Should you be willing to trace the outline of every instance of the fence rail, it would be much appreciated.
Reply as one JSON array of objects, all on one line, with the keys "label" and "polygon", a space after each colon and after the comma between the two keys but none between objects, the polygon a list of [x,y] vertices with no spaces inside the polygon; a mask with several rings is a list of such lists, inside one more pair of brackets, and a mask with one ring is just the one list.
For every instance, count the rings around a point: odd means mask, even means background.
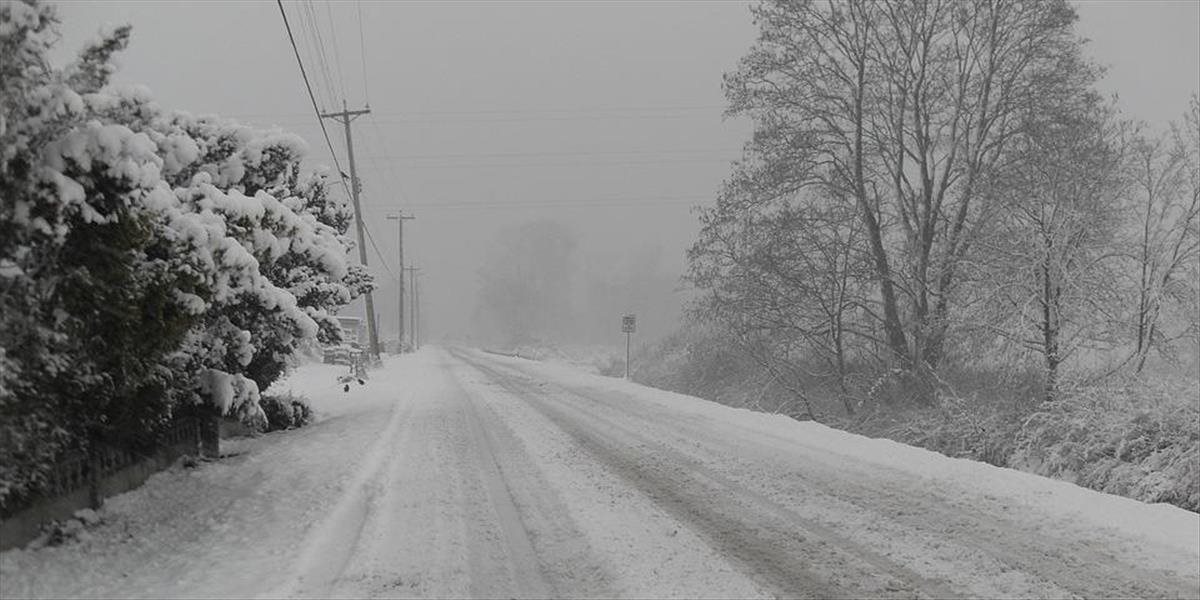
[{"label": "fence rail", "polygon": [[0,517],[0,550],[22,545],[35,537],[43,524],[65,518],[82,508],[99,508],[104,498],[135,488],[152,474],[168,466],[181,455],[195,455],[201,452],[202,422],[197,418],[183,418],[156,436],[154,448],[148,455],[128,449],[97,445],[88,452],[71,452],[60,458],[52,467],[41,490],[14,507],[7,507]]}]

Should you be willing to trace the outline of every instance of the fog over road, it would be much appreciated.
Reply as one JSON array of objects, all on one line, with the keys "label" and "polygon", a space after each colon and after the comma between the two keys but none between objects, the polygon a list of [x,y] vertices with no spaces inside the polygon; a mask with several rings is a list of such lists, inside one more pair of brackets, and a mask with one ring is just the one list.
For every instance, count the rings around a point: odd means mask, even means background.
[{"label": "fog over road", "polygon": [[196,469],[165,472],[137,491],[112,499],[94,536],[75,545],[2,555],[5,595],[77,596],[524,597],[1196,597],[1200,592],[1196,532],[1200,517],[1173,507],[1144,504],[1017,472],[943,457],[883,440],[869,440],[812,424],[728,407],[551,365],[460,349],[427,348],[417,354],[388,360],[366,385],[345,393],[332,380],[344,368],[310,364],[289,378],[294,391],[306,391],[326,414],[320,422],[301,430],[230,443],[237,456]]}]

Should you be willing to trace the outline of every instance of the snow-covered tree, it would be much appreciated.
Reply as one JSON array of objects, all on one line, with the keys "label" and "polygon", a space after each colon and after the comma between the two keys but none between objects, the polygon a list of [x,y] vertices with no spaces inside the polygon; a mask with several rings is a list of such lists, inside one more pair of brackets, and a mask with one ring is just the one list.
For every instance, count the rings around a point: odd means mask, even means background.
[{"label": "snow-covered tree", "polygon": [[980,306],[992,308],[979,312],[980,328],[1041,356],[1045,401],[1056,398],[1062,366],[1084,350],[1113,346],[1119,318],[1115,313],[1121,291],[1113,283],[1118,277],[1114,243],[1120,227],[1120,200],[1125,190],[1121,169],[1126,147],[1124,126],[1113,117],[1112,110],[1093,95],[1063,106],[1057,111],[1031,115],[1030,133],[1012,146],[1015,158],[1008,174],[997,182],[997,200],[1005,207],[989,235],[981,237],[981,246],[989,250],[989,259],[981,262],[987,275],[979,288]]},{"label": "snow-covered tree", "polygon": [[141,208],[171,194],[159,177],[160,160],[146,135],[94,118],[96,104],[114,100],[97,89],[110,72],[109,57],[126,44],[128,28],[116,29],[85,48],[77,61],[63,70],[51,68],[44,57],[54,38],[54,15],[50,8],[29,2],[0,4],[0,41],[6,60],[0,107],[0,194],[0,346],[4,357],[0,388],[0,409],[3,413],[0,501],[36,486],[40,469],[69,442],[107,438],[135,444],[168,415],[175,383],[165,363],[193,322],[194,315],[176,301],[177,289],[187,288],[186,274],[173,268],[172,250],[161,235],[159,215]]},{"label": "snow-covered tree", "polygon": [[51,7],[30,0],[0,3],[0,261],[0,509],[39,486],[44,467],[68,446],[84,450],[92,443],[142,445],[182,407],[207,406],[246,418],[261,417],[258,392],[281,375],[287,360],[304,340],[337,336],[331,314],[372,284],[368,273],[347,263],[349,216],[344,202],[329,195],[325,175],[302,173],[303,141],[280,131],[259,131],[215,118],[164,111],[143,87],[111,85],[112,55],[127,46],[128,26],[105,32],[64,69],[52,66],[46,57],[57,36],[57,20]]}]

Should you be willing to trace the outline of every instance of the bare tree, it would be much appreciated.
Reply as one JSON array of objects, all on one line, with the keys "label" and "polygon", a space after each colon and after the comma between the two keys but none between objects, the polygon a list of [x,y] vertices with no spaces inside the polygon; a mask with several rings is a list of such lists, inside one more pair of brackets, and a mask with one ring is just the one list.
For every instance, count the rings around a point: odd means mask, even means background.
[{"label": "bare tree", "polygon": [[838,387],[847,413],[853,412],[846,383],[852,344],[876,339],[861,314],[872,309],[866,298],[870,269],[861,250],[861,225],[843,202],[823,200],[809,193],[788,202],[755,205],[748,213],[736,207],[738,193],[753,193],[735,183],[728,186],[719,208],[704,215],[700,239],[689,253],[692,265],[688,279],[705,293],[692,309],[706,320],[718,321],[738,340],[755,340],[741,345],[755,350],[753,359],[783,381],[792,382],[800,376],[799,365],[808,364],[807,380],[834,379]]},{"label": "bare tree", "polygon": [[856,211],[878,290],[874,303],[888,347],[904,369],[934,369],[940,361],[960,278],[959,264],[972,252],[974,240],[996,212],[979,188],[1007,156],[1006,147],[1025,130],[1023,116],[1035,106],[1049,105],[1074,95],[1095,73],[1078,54],[1080,42],[1070,29],[1076,15],[1065,1],[1024,3],[1003,1],[971,3],[936,0],[921,2],[765,1],[753,10],[761,31],[760,39],[725,81],[731,114],[751,115],[758,126],[739,176],[763,182],[761,200],[813,187],[850,203]]},{"label": "bare tree", "polygon": [[1141,372],[1152,349],[1164,350],[1176,338],[1195,333],[1195,316],[1169,331],[1162,314],[1174,306],[1187,316],[1196,310],[1197,292],[1196,264],[1200,257],[1200,124],[1200,100],[1194,97],[1182,125],[1174,126],[1171,138],[1139,139],[1132,160],[1132,177],[1136,190],[1130,197],[1130,210],[1137,227],[1130,254],[1136,265],[1136,304],[1133,309],[1133,334],[1134,348],[1130,358],[1136,372]]},{"label": "bare tree", "polygon": [[993,309],[980,314],[988,330],[1039,354],[1044,366],[1044,400],[1055,399],[1063,362],[1095,342],[1115,346],[1120,289],[1114,284],[1119,256],[1118,234],[1122,223],[1120,205],[1124,193],[1121,167],[1125,145],[1123,127],[1113,119],[1110,111],[1093,99],[1060,106],[1057,111],[1031,114],[1030,132],[1009,150],[1021,158],[996,184],[995,192],[1006,210],[994,222],[993,233],[982,240],[990,256],[990,285],[981,288]]}]

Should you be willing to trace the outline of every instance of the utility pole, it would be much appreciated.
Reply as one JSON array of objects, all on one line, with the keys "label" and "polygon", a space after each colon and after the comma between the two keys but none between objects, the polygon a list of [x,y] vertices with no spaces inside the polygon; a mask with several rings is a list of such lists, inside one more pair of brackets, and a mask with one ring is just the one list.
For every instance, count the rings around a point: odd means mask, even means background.
[{"label": "utility pole", "polygon": [[404,305],[405,299],[404,270],[405,272],[403,234],[403,224],[405,220],[414,220],[415,216],[405,215],[401,212],[386,215],[388,220],[395,220],[398,225],[398,257],[399,263],[398,306],[398,352],[402,353],[405,333],[405,325],[404,320],[405,314]]},{"label": "utility pole", "polygon": [[626,350],[625,373],[625,378],[627,381],[630,377],[631,336],[636,330],[636,315],[629,313],[622,316],[622,332],[626,334]]},{"label": "utility pole", "polygon": [[410,284],[410,295],[411,307],[409,312],[410,322],[410,336],[411,346],[414,350],[417,348],[416,325],[416,318],[418,309],[416,291],[416,273],[422,269],[415,267],[408,267],[403,270],[408,271]]},{"label": "utility pole", "polygon": [[[364,222],[359,197],[360,186],[356,171],[350,122],[357,117],[370,112],[369,106],[361,110],[348,110],[344,99],[343,104],[343,112],[321,113],[321,117],[335,120],[343,125],[345,132],[351,180],[351,195],[355,216],[358,249],[360,261],[364,267],[368,265],[365,247],[364,232]],[[370,351],[377,359],[380,355],[379,344],[372,293],[368,290],[365,294],[365,311],[367,315]]]},{"label": "utility pole", "polygon": [[414,333],[415,345],[419,347],[420,342],[419,329],[421,324],[420,317],[420,297],[418,283],[420,279],[414,280],[414,302],[413,306],[415,311],[414,322]]}]

